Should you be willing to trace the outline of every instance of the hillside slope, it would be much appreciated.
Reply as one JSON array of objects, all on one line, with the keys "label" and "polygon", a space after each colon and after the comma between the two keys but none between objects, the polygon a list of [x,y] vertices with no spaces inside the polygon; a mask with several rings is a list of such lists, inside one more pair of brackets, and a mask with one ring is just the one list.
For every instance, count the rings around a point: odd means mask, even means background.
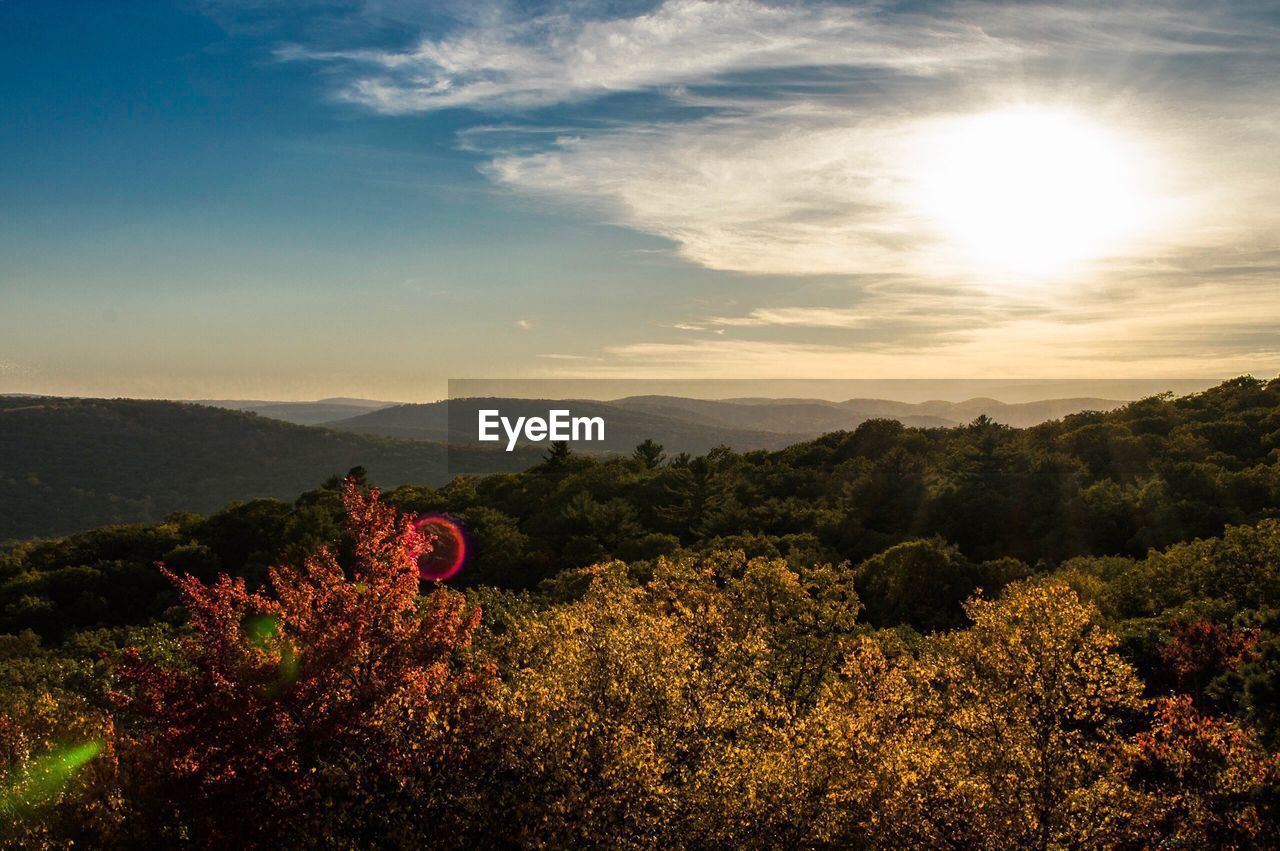
[{"label": "hillside slope", "polygon": [[[438,444],[394,440],[293,425],[255,415],[185,403],[132,400],[11,398],[0,400],[0,540],[58,534],[110,523],[153,521],[172,511],[210,512],[233,500],[264,496],[291,498],[331,476],[359,465],[367,468],[372,481],[386,487],[408,482],[437,484],[447,479],[445,448]],[[482,472],[523,467],[537,460],[538,453],[484,453],[464,450],[453,459],[460,469]]]},{"label": "hillside slope", "polygon": [[301,425],[317,425],[330,421],[356,416],[390,406],[397,403],[347,398],[330,398],[307,402],[294,402],[251,400],[195,400],[196,404],[253,413],[270,418]]}]

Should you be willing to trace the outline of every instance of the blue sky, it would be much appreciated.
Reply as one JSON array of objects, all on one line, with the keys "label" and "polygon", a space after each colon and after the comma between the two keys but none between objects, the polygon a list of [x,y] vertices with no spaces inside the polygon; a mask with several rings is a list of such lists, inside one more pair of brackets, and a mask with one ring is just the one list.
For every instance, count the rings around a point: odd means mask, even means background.
[{"label": "blue sky", "polygon": [[0,16],[0,391],[194,398],[438,397],[448,377],[591,376],[754,377],[1072,377],[1211,376],[1280,371],[1277,137],[1280,133],[1280,23],[1267,4],[876,4],[725,2],[213,2],[7,2]]}]

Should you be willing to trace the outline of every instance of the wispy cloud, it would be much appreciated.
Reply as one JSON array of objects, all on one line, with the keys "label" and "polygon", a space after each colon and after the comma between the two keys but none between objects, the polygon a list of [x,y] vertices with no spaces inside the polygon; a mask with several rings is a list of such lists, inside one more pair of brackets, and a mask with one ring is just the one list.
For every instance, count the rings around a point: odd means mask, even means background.
[{"label": "wispy cloud", "polygon": [[1193,3],[1137,3],[1079,8],[1060,4],[940,3],[911,8],[878,3],[854,5],[831,2],[759,2],[755,0],[663,0],[642,13],[619,16],[608,2],[562,2],[539,14],[521,13],[504,4],[476,2],[460,27],[446,35],[423,38],[406,49],[321,49],[295,44],[278,48],[279,59],[350,63],[354,71],[339,95],[384,113],[398,114],[472,106],[497,111],[538,106],[618,92],[721,81],[736,74],[795,68],[879,70],[927,77],[1009,60],[1024,60],[1065,48],[1080,51],[1123,51],[1128,54],[1177,55],[1269,50],[1266,34],[1221,12],[1211,18]]},{"label": "wispy cloud", "polygon": [[888,68],[920,75],[1011,55],[1018,47],[991,39],[979,28],[961,20],[932,21],[923,29],[905,27],[866,8],[826,4],[770,4],[748,0],[668,0],[647,13],[621,18],[581,17],[582,4],[566,5],[551,14],[516,18],[493,11],[479,24],[444,38],[426,38],[407,50],[317,51],[298,46],[280,48],[279,58],[349,62],[362,69],[342,91],[340,96],[382,112],[396,114],[465,106],[494,109],[537,106],[615,92],[714,80],[730,74],[778,68],[811,67]]},{"label": "wispy cloud", "polygon": [[963,323],[905,346],[900,338],[889,341],[830,344],[782,340],[703,338],[682,342],[636,342],[607,347],[603,364],[572,369],[574,375],[646,375],[680,377],[792,377],[798,375],[841,377],[958,378],[981,376],[1023,377],[1046,376],[1091,378],[1144,376],[1171,377],[1229,375],[1251,370],[1258,374],[1273,373],[1280,360],[1280,302],[1271,291],[1252,286],[1224,286],[1209,283],[1194,287],[1171,301],[1167,292],[1158,291],[1135,297],[1126,305],[1100,314],[1092,304],[1059,313],[1007,315],[993,319],[987,326]]},{"label": "wispy cloud", "polygon": [[813,274],[878,272],[894,269],[904,248],[917,239],[904,211],[887,196],[901,189],[902,173],[885,159],[896,131],[827,107],[803,104],[688,123],[649,125],[605,133],[561,139],[553,149],[534,154],[498,155],[485,170],[499,184],[528,193],[593,206],[617,223],[673,240],[681,257],[708,268],[758,273]]},{"label": "wispy cloud", "polygon": [[792,307],[788,308],[756,308],[745,316],[733,317],[716,317],[710,320],[710,324],[737,327],[775,326],[811,328],[844,328],[849,329],[862,328],[878,320],[874,317],[862,311],[834,308],[811,308]]},{"label": "wispy cloud", "polygon": [[[671,240],[679,256],[707,268],[761,274],[933,274],[957,271],[954,255],[929,249],[939,235],[910,199],[920,166],[912,148],[948,116],[1028,101],[1064,107],[1124,132],[1134,161],[1162,169],[1151,210],[1198,207],[1214,220],[1197,235],[1169,230],[1124,246],[1126,255],[1149,258],[1170,241],[1226,241],[1243,220],[1218,213],[1267,196],[1276,170],[1267,166],[1277,138],[1280,27],[1256,8],[1173,2],[1074,6],[967,2],[906,7],[741,0],[663,0],[641,14],[619,15],[614,4],[588,1],[545,5],[541,14],[520,13],[505,5],[480,3],[452,30],[398,50],[280,48],[280,57],[341,64],[339,97],[385,113],[404,114],[467,106],[510,116],[508,121],[463,130],[463,145],[492,157],[484,171],[506,188],[590,209],[612,222]],[[693,109],[690,115],[597,112],[589,123],[539,122],[529,112],[535,107],[641,90],[663,93],[665,103]],[[1277,218],[1273,211],[1247,219],[1265,229]]]}]

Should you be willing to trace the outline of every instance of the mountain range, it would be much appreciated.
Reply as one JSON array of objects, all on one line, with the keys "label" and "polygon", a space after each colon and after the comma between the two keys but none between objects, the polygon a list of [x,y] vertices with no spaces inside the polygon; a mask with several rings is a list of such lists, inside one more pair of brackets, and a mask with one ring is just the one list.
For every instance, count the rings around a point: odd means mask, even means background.
[{"label": "mountain range", "polygon": [[230,501],[264,497],[290,498],[356,466],[366,467],[371,481],[386,488],[406,483],[440,485],[456,474],[524,470],[538,462],[547,447],[527,444],[510,453],[474,441],[478,409],[495,407],[508,417],[545,415],[550,408],[568,408],[577,416],[602,416],[606,423],[605,442],[579,445],[577,450],[627,453],[647,438],[663,444],[668,454],[701,454],[720,444],[741,451],[780,448],[878,417],[895,418],[912,427],[954,426],[984,415],[1011,425],[1026,426],[1085,409],[1111,409],[1124,403],[1088,397],[1010,404],[991,399],[906,403],[884,400],[744,399],[704,400],[672,396],[632,396],[605,402],[491,398],[404,405],[358,399],[327,399],[314,402],[225,401],[203,404],[157,400],[95,399],[0,395],[0,541],[61,534],[104,524],[155,521],[174,511],[212,512]]},{"label": "mountain range", "polygon": [[721,443],[739,451],[775,449],[833,431],[849,430],[872,418],[891,418],[913,427],[955,427],[983,415],[1010,426],[1026,427],[1084,410],[1112,410],[1126,402],[1090,397],[1010,404],[982,397],[961,402],[936,401],[913,403],[874,399],[852,399],[840,402],[811,399],[769,399],[755,398],[708,400],[669,396],[632,396],[606,402],[590,400],[543,400],[508,398],[472,398],[384,407],[323,424],[330,429],[368,434],[462,444],[475,443],[479,409],[496,409],[509,418],[546,415],[551,408],[569,409],[574,416],[600,416],[606,421],[605,440],[582,447],[623,453],[647,438],[663,444],[669,451],[701,453]]}]

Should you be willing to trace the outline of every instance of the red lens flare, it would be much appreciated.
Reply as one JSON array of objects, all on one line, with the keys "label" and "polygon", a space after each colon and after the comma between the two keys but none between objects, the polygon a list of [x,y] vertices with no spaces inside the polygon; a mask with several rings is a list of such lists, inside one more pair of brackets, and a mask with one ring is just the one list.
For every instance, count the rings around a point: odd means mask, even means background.
[{"label": "red lens flare", "polygon": [[465,565],[468,555],[468,542],[464,528],[458,520],[443,514],[420,515],[414,522],[414,529],[422,536],[431,540],[430,550],[419,556],[417,562],[421,579],[433,581],[445,581],[457,575]]}]

